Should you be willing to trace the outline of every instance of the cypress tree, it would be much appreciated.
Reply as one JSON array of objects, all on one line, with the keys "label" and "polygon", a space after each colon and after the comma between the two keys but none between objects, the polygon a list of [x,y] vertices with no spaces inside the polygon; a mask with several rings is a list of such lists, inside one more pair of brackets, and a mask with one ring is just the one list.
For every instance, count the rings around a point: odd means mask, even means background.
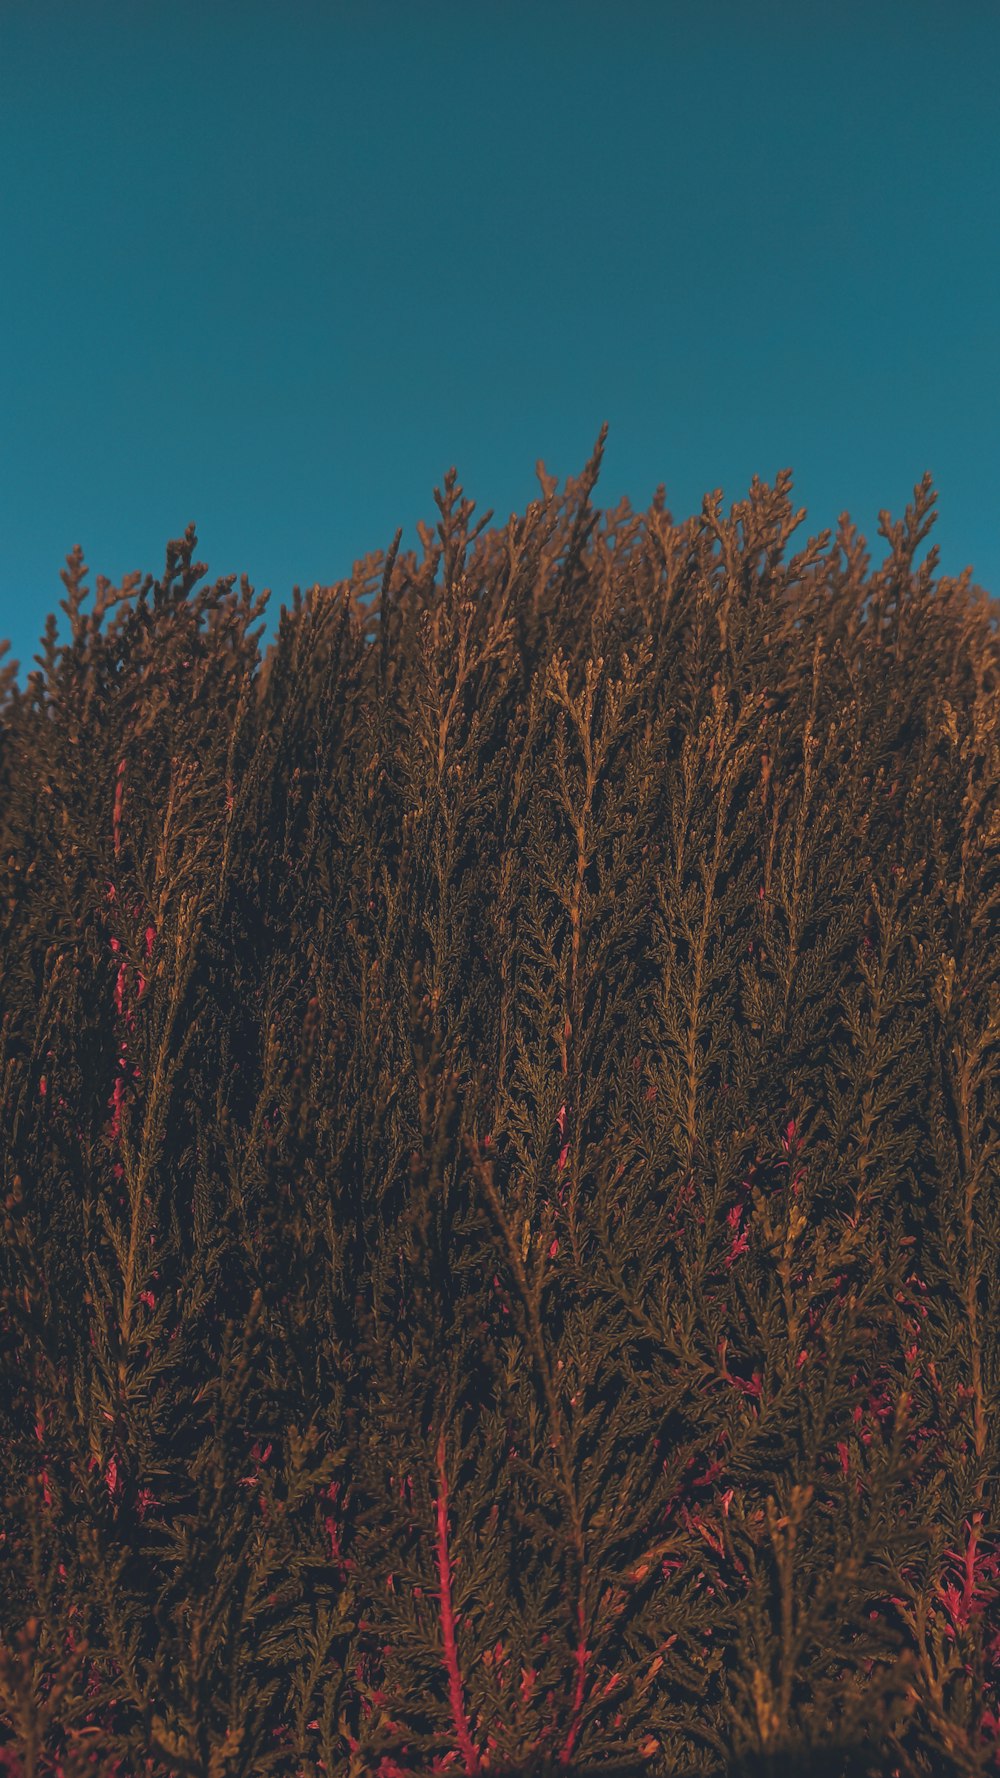
[{"label": "cypress tree", "polygon": [[0,670],[0,1348],[6,1385],[0,1401],[0,1753],[18,1776],[236,1778],[532,1772],[987,1774],[1000,1749],[1000,1550],[997,1516],[1000,1284],[997,1047],[1000,1042],[1000,652],[988,600],[970,579],[938,576],[929,476],[898,523],[880,515],[888,555],[876,571],[848,518],[792,554],[791,472],[675,524],[660,487],[645,514],[593,506],[606,430],[563,495],[539,463],[540,502],[491,530],[449,472],[421,551],[374,553],[344,583],[295,593],[262,657],[264,596],[233,576],[204,586],[194,527],[168,546],[164,576],[98,582],[90,614],[82,551],[67,558],[64,646],[51,616],[26,688]]}]

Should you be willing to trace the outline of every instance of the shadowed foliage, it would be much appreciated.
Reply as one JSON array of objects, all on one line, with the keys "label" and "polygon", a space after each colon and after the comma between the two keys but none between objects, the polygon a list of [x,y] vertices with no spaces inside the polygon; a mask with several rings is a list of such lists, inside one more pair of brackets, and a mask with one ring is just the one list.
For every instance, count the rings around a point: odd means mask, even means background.
[{"label": "shadowed foliage", "polygon": [[0,1452],[0,1756],[17,1778],[289,1778],[528,1773],[929,1778],[1000,1770],[1000,1546],[997,1517],[1000,1368],[1000,756],[1000,646],[985,594],[914,559],[934,520],[929,477],[900,522],[880,520],[889,551],[877,572],[848,519],[792,554],[791,473],[675,524],[659,490],[646,514],[592,505],[605,434],[563,495],[539,464],[542,500],[490,530],[449,474],[422,551],[367,557],[346,584],[298,592],[262,658],[263,594],[203,578],[193,527],[168,547],[164,577],[98,583],[90,613],[81,551],[67,559],[65,647],[52,617],[26,688],[0,672]]}]

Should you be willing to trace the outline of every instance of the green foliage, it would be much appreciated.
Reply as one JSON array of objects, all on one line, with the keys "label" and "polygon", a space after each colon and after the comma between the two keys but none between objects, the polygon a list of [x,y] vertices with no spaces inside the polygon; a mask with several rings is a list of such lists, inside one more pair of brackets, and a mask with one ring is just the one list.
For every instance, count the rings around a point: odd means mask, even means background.
[{"label": "green foliage", "polygon": [[72,641],[58,648],[53,618],[25,690],[0,673],[0,1166],[2,1170],[0,1746],[10,1773],[207,1778],[595,1769],[651,1773],[986,1774],[1000,1764],[999,1384],[1000,647],[984,595],[913,560],[934,519],[926,477],[876,573],[848,519],[789,558],[791,474],[675,525],[659,491],[646,515],[591,506],[605,433],[562,498],[539,464],[543,500],[490,531],[449,474],[422,552],[368,557],[347,583],[296,594],[262,660],[262,598],[233,577],[202,588],[193,527],[168,549],[164,578],[99,587],[90,616],[79,549],[63,574]]}]

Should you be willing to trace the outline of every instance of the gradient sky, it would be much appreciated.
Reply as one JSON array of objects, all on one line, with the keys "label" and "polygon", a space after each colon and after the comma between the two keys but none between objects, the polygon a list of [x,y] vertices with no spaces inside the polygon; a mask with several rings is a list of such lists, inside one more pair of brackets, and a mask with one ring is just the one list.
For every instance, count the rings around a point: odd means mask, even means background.
[{"label": "gradient sky", "polygon": [[610,430],[595,503],[645,508],[660,481],[678,521],[720,486],[728,504],[788,465],[807,517],[791,548],[848,511],[880,562],[879,509],[899,517],[926,468],[938,488],[940,572],[962,571],[1000,597],[1000,8],[995,1],[684,1],[362,0],[356,3],[0,0],[0,629],[26,678],[49,610],[58,611],[65,554],[79,541],[91,573],[162,572],[166,542],[194,519],[209,578],[239,572],[272,591],[267,639],[294,584],[333,583],[403,526],[403,547],[418,547],[416,520],[436,521],[433,492],[452,463],[467,494],[500,525],[538,496],[536,458],[563,482],[581,471],[604,419]]}]

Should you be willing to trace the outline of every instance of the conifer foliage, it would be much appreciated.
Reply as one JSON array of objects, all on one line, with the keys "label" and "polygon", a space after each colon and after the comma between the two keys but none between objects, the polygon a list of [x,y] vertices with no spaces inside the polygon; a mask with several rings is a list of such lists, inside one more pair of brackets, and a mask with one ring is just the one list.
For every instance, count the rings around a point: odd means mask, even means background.
[{"label": "conifer foliage", "polygon": [[985,594],[914,559],[935,518],[926,476],[876,571],[848,518],[792,554],[791,473],[675,524],[659,488],[646,514],[593,506],[605,430],[589,463],[562,495],[539,463],[542,500],[490,530],[449,474],[421,550],[366,557],[349,582],[299,593],[262,656],[264,596],[233,577],[205,586],[193,526],[168,548],[164,577],[98,583],[91,611],[79,548],[63,573],[71,641],[59,647],[52,617],[26,688],[0,674],[0,1452],[0,1755],[17,1778],[348,1778],[533,1771],[986,1774],[1000,1770],[1000,1087],[1000,646]]}]

